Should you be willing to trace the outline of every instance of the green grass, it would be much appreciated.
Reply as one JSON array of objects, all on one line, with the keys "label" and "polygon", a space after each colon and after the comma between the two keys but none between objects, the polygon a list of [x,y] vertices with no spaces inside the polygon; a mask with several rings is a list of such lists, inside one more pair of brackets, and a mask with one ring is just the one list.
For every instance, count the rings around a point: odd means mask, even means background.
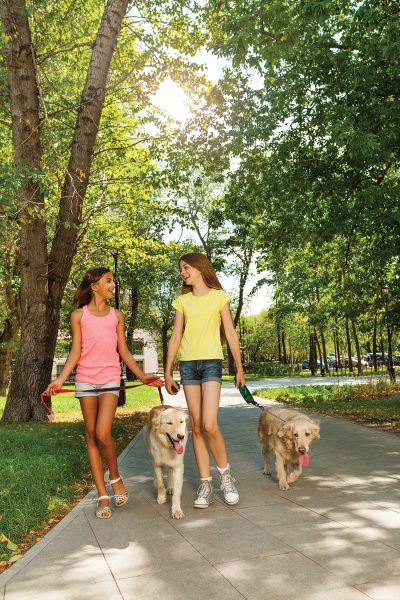
[{"label": "green grass", "polygon": [[296,407],[312,410],[323,414],[343,416],[353,418],[361,422],[366,422],[389,425],[393,427],[400,427],[400,391],[398,387],[394,387],[384,382],[361,385],[341,386],[302,386],[257,390],[256,395],[263,398],[273,399]]},{"label": "green grass", "polygon": [[[0,532],[19,547],[14,551],[6,548],[5,544],[0,542],[0,571],[9,564],[9,560],[24,551],[33,544],[56,522],[71,510],[72,506],[90,490],[93,485],[86,453],[85,431],[80,411],[79,401],[71,394],[55,396],[53,407],[56,421],[0,424],[0,453],[1,475],[0,498]],[[145,385],[136,390],[128,390],[127,395],[127,406],[118,408],[116,417],[113,424],[113,433],[119,454],[145,423],[146,412],[141,411],[159,403],[158,391]],[[5,398],[1,397],[0,404],[1,413],[5,403]]]},{"label": "green grass", "polygon": [[[128,408],[141,408],[151,406],[159,402],[159,398],[157,390],[148,386],[142,386],[137,389],[126,390],[126,399]],[[58,394],[52,398],[52,405],[54,413],[63,413],[80,412],[80,405],[79,400],[75,398],[73,393],[66,393],[64,394]],[[3,412],[5,404],[6,398],[5,396],[0,396],[0,417]],[[74,390],[74,384],[66,384],[64,387]]]}]

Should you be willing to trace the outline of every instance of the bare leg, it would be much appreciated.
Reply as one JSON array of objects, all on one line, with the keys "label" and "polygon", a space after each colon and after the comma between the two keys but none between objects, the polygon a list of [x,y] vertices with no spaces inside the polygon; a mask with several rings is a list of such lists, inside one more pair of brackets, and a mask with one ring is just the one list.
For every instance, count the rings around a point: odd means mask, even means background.
[{"label": "bare leg", "polygon": [[202,405],[202,420],[203,428],[206,434],[208,444],[218,467],[223,468],[227,466],[228,462],[224,439],[217,422],[218,411],[220,399],[221,383],[209,380],[202,385],[202,394],[203,398]]},{"label": "bare leg", "polygon": [[[100,452],[96,437],[96,425],[98,410],[98,398],[95,396],[86,396],[81,398],[80,399],[80,403],[85,425],[88,457],[93,477],[99,496],[107,495],[107,491],[105,485],[102,461]],[[99,504],[99,508],[109,505],[109,500],[102,500]]]},{"label": "bare leg", "polygon": [[192,428],[192,437],[194,450],[200,478],[210,477],[211,471],[209,453],[203,433],[202,418],[202,404],[201,385],[184,385],[184,392],[191,420]]},{"label": "bare leg", "polygon": [[[106,393],[100,395],[98,401],[98,412],[96,424],[96,437],[106,461],[107,465],[109,469],[110,479],[117,479],[119,476],[117,461],[116,445],[111,433],[112,424],[114,419],[118,400],[115,395]],[[113,489],[116,494],[122,494],[125,490],[124,486],[121,480],[113,485]]]}]

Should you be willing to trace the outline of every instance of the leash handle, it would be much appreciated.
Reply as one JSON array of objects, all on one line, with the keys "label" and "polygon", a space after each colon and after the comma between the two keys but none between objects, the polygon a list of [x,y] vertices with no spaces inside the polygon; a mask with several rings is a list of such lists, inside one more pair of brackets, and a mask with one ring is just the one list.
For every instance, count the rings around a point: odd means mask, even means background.
[{"label": "leash handle", "polygon": [[259,409],[263,411],[264,407],[256,401],[250,391],[247,387],[246,385],[239,385],[239,391],[241,395],[246,402],[246,403],[251,404],[258,407]]}]

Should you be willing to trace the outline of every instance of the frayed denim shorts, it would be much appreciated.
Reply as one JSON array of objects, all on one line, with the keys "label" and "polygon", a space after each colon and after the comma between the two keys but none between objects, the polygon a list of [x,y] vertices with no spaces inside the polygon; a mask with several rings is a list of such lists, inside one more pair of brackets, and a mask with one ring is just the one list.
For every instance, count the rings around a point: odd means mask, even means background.
[{"label": "frayed denim shorts", "polygon": [[200,385],[208,381],[215,381],[221,383],[222,381],[222,360],[218,359],[206,359],[202,360],[180,361],[180,367],[181,385]]},{"label": "frayed denim shorts", "polygon": [[104,393],[109,393],[119,397],[119,391],[102,392],[101,390],[105,388],[119,387],[121,382],[117,382],[110,382],[103,384],[94,384],[79,382],[75,382],[75,397],[78,398],[89,396],[93,396],[97,397]]}]

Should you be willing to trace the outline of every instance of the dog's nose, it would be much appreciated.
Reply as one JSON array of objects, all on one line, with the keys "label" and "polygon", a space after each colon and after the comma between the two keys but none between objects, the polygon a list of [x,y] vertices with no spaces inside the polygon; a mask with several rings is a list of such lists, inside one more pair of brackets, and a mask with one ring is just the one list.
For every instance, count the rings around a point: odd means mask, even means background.
[{"label": "dog's nose", "polygon": [[306,451],[305,447],[299,447],[298,451],[300,451],[298,452],[303,455],[307,452]]},{"label": "dog's nose", "polygon": [[177,436],[179,440],[183,440],[185,436],[186,435],[180,434],[177,435]]}]

